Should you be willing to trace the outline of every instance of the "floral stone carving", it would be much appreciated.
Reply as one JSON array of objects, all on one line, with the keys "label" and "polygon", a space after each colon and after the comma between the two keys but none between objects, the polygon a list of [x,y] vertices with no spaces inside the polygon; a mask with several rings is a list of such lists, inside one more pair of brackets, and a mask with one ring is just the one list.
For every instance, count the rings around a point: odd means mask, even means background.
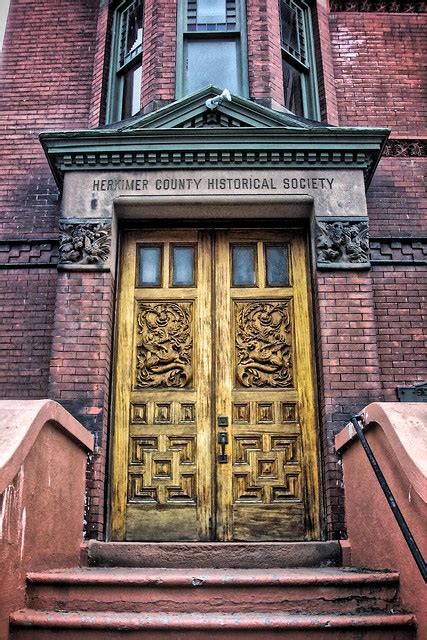
[{"label": "floral stone carving", "polygon": [[317,263],[318,267],[330,268],[356,268],[367,267],[370,265],[369,258],[369,247],[368,224],[367,220],[317,220]]},{"label": "floral stone carving", "polygon": [[111,240],[111,224],[102,222],[88,222],[64,222],[60,223],[60,230],[61,232],[59,244],[60,260],[59,265],[73,265],[78,266],[89,265],[103,267],[109,257]]}]

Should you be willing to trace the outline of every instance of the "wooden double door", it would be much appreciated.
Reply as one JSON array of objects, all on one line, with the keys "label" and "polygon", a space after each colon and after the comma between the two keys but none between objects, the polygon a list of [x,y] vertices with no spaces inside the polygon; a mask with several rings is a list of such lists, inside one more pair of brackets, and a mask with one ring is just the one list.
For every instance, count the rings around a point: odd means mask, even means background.
[{"label": "wooden double door", "polygon": [[319,538],[319,503],[316,417],[309,304],[307,260],[304,235],[301,231],[265,230],[241,230],[171,229],[125,232],[122,243],[116,348],[115,398],[111,492],[111,539],[135,541],[232,541],[305,540]]}]

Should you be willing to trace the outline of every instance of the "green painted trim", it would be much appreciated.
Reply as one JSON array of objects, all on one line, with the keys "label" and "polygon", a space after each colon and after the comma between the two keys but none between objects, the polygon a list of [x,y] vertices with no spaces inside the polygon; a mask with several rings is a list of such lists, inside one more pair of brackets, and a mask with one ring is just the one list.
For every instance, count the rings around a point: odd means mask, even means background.
[{"label": "green painted trim", "polygon": [[[132,0],[124,0],[114,7],[111,23],[111,46],[110,53],[107,89],[106,124],[118,122],[122,121],[121,120],[124,85],[124,77],[123,73],[126,68],[131,68],[136,65],[136,60],[141,60],[143,65],[144,49],[134,58],[126,64],[119,68],[119,59],[120,35],[122,26],[123,12]],[[145,9],[142,16],[145,21]]]},{"label": "green painted trim", "polygon": [[[307,64],[304,64],[298,60],[282,46],[282,60],[286,60],[289,64],[302,73],[302,89],[303,109],[306,117],[316,121],[320,121],[320,104],[318,88],[316,61],[313,30],[312,13],[311,6],[303,0],[293,0],[301,11],[307,50],[306,54]],[[281,12],[281,0],[279,0],[279,12]],[[282,18],[280,13],[279,19]]]},{"label": "green painted trim", "polygon": [[67,137],[63,134],[45,134],[40,137],[58,185],[62,184],[64,173],[69,170],[108,170],[180,168],[203,168],[211,166],[262,168],[306,168],[311,169],[328,168],[363,169],[367,183],[372,175],[372,168],[379,159],[384,130],[375,135],[371,130],[368,135],[355,132],[345,132],[333,135],[328,132],[270,129],[236,129],[227,130],[185,129],[141,131],[98,137],[88,135]]},{"label": "green painted trim", "polygon": [[312,16],[310,7],[307,5],[307,9],[304,13],[304,20],[306,23],[306,31],[308,50],[308,55],[310,66],[308,80],[306,81],[309,86],[309,95],[307,97],[307,117],[320,122],[320,104],[317,79],[318,79],[316,63]]},{"label": "green painted trim", "polygon": [[240,0],[239,6],[240,42],[240,60],[241,82],[241,96],[248,98],[250,94],[249,87],[248,51],[247,33],[246,4],[246,0]]},{"label": "green painted trim", "polygon": [[[175,94],[177,101],[189,95],[185,92],[184,85],[184,51],[186,38],[204,38],[208,39],[219,38],[227,38],[235,40],[238,46],[238,53],[237,60],[240,89],[239,95],[249,97],[248,53],[247,46],[246,15],[246,0],[236,0],[237,8],[237,19],[236,30],[232,31],[218,31],[186,32],[187,4],[187,0],[178,0],[177,7],[177,37],[176,60],[176,81]],[[223,86],[219,93],[221,93],[224,88]]]},{"label": "green painted trim", "polygon": [[119,97],[119,82],[116,74],[117,72],[116,66],[117,66],[118,49],[119,43],[118,32],[120,25],[120,18],[119,11],[122,4],[114,10],[111,29],[112,30],[108,77],[106,115],[106,122],[109,123],[117,121],[118,105],[121,101]]},{"label": "green painted trim", "polygon": [[176,101],[183,97],[184,73],[183,64],[184,66],[184,28],[186,17],[186,10],[187,0],[178,0],[177,5],[177,37],[176,60],[176,78],[175,93]]}]

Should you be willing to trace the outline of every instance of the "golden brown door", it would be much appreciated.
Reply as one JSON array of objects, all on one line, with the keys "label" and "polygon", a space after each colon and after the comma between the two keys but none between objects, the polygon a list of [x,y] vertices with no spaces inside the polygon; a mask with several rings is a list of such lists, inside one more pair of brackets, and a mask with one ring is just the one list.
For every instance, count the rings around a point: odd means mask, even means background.
[{"label": "golden brown door", "polygon": [[303,234],[299,231],[205,230],[186,229],[125,233],[123,238],[118,316],[112,480],[112,538],[118,540],[314,540],[320,536],[316,418],[309,311],[307,261]]}]

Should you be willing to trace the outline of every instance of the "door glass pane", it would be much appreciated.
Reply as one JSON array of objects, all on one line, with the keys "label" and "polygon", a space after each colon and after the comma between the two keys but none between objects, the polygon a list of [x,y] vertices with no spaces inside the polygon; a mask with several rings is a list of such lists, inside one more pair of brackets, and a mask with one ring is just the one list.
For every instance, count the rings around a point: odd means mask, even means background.
[{"label": "door glass pane", "polygon": [[284,286],[289,284],[288,253],[287,245],[266,245],[265,249],[266,263],[266,274],[267,286]]},{"label": "door glass pane", "polygon": [[172,286],[194,286],[194,248],[190,246],[176,246],[172,248]]},{"label": "door glass pane", "polygon": [[162,250],[160,246],[147,246],[139,248],[139,286],[145,286],[150,287],[161,286],[161,274]]},{"label": "door glass pane", "polygon": [[185,66],[186,86],[186,92],[190,93],[209,85],[214,85],[220,87],[227,87],[231,93],[239,93],[237,69],[237,42],[233,40],[212,39],[214,40],[195,40],[191,39],[186,42],[186,62]]},{"label": "door glass pane", "polygon": [[255,247],[253,246],[234,245],[232,248],[232,278],[233,286],[256,286],[255,261]]}]

